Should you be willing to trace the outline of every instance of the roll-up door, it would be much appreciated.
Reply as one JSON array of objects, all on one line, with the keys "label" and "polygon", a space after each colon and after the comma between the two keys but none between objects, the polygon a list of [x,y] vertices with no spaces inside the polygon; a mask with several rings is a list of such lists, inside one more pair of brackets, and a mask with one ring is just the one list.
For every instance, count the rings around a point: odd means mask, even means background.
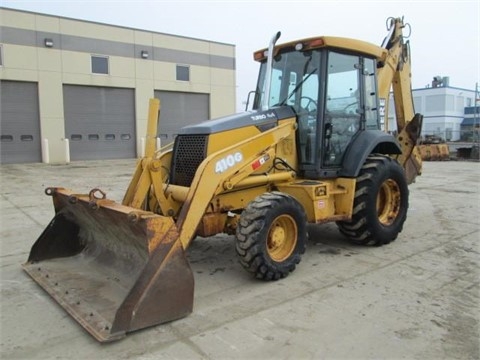
[{"label": "roll-up door", "polygon": [[162,141],[163,146],[173,141],[180,128],[184,126],[201,122],[209,119],[209,94],[179,92],[163,91],[155,91],[155,97],[161,100],[160,121],[160,127],[158,133]]},{"label": "roll-up door", "polygon": [[0,81],[0,158],[2,164],[13,163],[20,163],[41,162],[42,158],[41,153],[40,122],[39,114],[38,91],[37,83],[12,81]]},{"label": "roll-up door", "polygon": [[70,140],[70,156],[72,160],[112,159],[136,157],[134,89],[69,85],[64,85],[63,89],[64,99],[65,127],[66,138]]}]

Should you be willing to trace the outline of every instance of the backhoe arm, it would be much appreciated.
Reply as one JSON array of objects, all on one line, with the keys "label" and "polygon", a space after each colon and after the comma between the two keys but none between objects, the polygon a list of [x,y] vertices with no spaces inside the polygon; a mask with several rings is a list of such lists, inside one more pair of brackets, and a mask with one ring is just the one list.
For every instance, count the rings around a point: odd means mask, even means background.
[{"label": "backhoe arm", "polygon": [[408,184],[414,182],[416,176],[421,174],[422,163],[419,151],[418,152],[417,141],[420,135],[423,116],[420,114],[415,114],[411,88],[411,63],[409,42],[404,40],[403,29],[409,25],[403,23],[403,19],[399,18],[390,18],[389,33],[383,42],[382,46],[387,51],[383,63],[380,63],[377,73],[378,77],[379,97],[385,106],[385,114],[386,130],[388,130],[388,102],[390,91],[393,88],[393,94],[397,126],[397,138],[402,149],[402,154],[398,155],[397,159],[405,170]]}]

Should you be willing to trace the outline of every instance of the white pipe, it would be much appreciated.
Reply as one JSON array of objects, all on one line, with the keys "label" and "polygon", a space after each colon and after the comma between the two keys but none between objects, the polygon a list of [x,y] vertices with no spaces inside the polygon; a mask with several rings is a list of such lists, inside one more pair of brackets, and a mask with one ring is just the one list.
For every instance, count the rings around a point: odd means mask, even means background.
[{"label": "white pipe", "polygon": [[271,79],[273,67],[273,56],[274,48],[275,44],[280,37],[282,32],[278,31],[272,38],[269,44],[268,50],[267,61],[267,66],[265,78],[264,91],[264,96],[262,99],[262,105],[261,107],[264,112],[269,109],[270,94],[271,86]]},{"label": "white pipe", "polygon": [[157,151],[161,149],[161,141],[160,137],[157,137],[156,140],[156,147]]},{"label": "white pipe", "polygon": [[70,162],[70,152],[69,143],[69,139],[64,139],[65,143],[65,160],[66,164],[69,164]]},{"label": "white pipe", "polygon": [[50,163],[49,154],[49,142],[47,138],[44,138],[43,141],[43,163],[49,164]]}]

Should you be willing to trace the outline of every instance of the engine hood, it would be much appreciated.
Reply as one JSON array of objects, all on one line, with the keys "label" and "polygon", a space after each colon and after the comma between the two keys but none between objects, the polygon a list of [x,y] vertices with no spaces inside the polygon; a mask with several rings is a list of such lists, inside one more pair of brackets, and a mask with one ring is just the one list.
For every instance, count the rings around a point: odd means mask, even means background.
[{"label": "engine hood", "polygon": [[262,132],[275,126],[279,120],[294,117],[295,113],[291,107],[287,106],[282,106],[264,111],[260,110],[255,110],[219,118],[206,121],[196,124],[184,127],[179,130],[178,135],[211,134],[249,126],[257,126]]}]

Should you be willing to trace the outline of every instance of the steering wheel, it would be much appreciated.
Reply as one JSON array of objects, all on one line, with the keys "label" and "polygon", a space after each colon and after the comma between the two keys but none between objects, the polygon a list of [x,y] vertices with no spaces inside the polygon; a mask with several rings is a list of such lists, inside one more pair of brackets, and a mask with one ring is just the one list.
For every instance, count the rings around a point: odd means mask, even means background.
[{"label": "steering wheel", "polygon": [[[309,114],[317,110],[318,106],[317,101],[316,102],[313,98],[306,96],[302,96],[300,99],[300,105],[302,108],[306,110],[307,114]],[[302,105],[302,100],[305,99],[307,100],[307,102],[305,106]],[[314,105],[313,109],[310,109],[310,105],[312,104]]]}]

